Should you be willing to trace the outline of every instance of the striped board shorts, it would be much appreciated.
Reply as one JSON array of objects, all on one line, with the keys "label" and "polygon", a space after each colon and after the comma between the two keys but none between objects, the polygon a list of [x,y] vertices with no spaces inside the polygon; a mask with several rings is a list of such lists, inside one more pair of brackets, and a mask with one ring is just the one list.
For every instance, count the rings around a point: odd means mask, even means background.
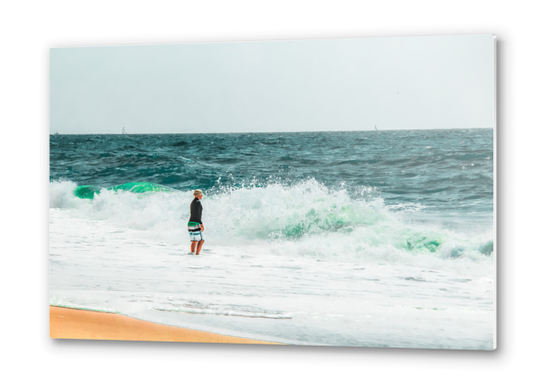
[{"label": "striped board shorts", "polygon": [[188,224],[188,228],[190,239],[190,241],[202,241],[204,240],[204,236],[203,232],[199,223],[193,222],[189,222]]}]

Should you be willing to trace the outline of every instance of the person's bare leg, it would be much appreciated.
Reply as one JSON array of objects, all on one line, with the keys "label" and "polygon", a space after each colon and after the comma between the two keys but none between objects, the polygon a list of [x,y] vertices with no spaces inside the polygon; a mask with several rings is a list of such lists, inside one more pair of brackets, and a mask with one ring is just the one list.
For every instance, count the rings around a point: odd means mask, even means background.
[{"label": "person's bare leg", "polygon": [[195,252],[196,248],[197,241],[196,243],[196,241],[192,241],[191,244],[191,252]]},{"label": "person's bare leg", "polygon": [[200,255],[199,254],[202,248],[202,246],[204,242],[204,240],[200,241],[199,240],[197,247],[196,255]]}]

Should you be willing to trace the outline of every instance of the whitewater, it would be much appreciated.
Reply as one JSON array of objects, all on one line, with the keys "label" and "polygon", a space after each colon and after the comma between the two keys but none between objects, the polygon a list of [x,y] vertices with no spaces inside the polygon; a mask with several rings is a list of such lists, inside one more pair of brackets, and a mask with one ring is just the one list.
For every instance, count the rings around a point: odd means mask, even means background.
[{"label": "whitewater", "polygon": [[[300,345],[468,349],[492,350],[495,346],[495,269],[493,207],[492,129],[450,132],[340,133],[223,135],[132,135],[128,138],[99,135],[51,135],[50,221],[49,225],[50,305],[118,313],[144,320],[235,336]],[[206,241],[200,256],[189,255],[188,210],[194,188],[202,189]],[[342,150],[340,159],[333,151]]]}]

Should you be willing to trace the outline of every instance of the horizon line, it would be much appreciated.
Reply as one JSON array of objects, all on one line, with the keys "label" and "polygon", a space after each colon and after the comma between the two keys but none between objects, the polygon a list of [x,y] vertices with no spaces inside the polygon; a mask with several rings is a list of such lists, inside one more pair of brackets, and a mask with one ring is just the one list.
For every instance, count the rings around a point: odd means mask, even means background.
[{"label": "horizon line", "polygon": [[286,131],[240,131],[218,132],[165,132],[131,133],[65,133],[59,133],[57,130],[54,134],[50,132],[50,136],[55,134],[64,135],[141,135],[164,134],[219,134],[242,133],[247,133],[251,134],[256,133],[294,133],[335,132],[337,133],[342,132],[369,132],[392,131],[403,131],[436,130],[440,130],[483,129],[494,129],[494,127],[468,127],[466,128],[427,128],[407,129],[403,128],[383,129],[373,130],[375,129],[353,130],[348,130],[330,131],[320,130]]}]

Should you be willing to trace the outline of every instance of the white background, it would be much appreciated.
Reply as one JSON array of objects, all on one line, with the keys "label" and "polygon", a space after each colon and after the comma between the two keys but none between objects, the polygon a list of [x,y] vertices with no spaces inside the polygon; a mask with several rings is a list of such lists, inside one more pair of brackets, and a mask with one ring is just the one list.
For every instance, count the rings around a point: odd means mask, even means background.
[{"label": "white background", "polygon": [[[541,148],[541,103],[540,16],[534,1],[396,1],[384,0],[367,2],[357,1],[278,0],[270,1],[110,1],[35,1],[3,2],[0,8],[0,108],[2,183],[2,270],[2,376],[10,382],[40,381],[54,379],[60,382],[250,382],[386,382],[426,383],[536,382],[541,377],[538,350],[541,335],[539,323],[541,258],[539,169]],[[499,234],[499,316],[498,349],[493,352],[483,352],[209,345],[168,343],[56,341],[48,338],[48,97],[48,49],[52,47],[193,42],[443,34],[492,33],[498,36],[499,126]]]}]

